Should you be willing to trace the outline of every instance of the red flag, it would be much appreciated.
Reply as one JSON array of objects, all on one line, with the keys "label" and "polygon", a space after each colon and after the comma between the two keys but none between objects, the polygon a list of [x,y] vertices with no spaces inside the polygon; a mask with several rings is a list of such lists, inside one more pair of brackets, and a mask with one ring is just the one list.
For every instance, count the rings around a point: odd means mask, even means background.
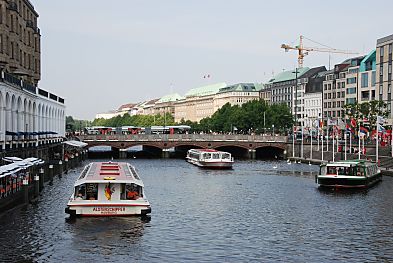
[{"label": "red flag", "polygon": [[356,120],[352,118],[351,121],[351,125],[352,127],[356,127],[357,125]]}]

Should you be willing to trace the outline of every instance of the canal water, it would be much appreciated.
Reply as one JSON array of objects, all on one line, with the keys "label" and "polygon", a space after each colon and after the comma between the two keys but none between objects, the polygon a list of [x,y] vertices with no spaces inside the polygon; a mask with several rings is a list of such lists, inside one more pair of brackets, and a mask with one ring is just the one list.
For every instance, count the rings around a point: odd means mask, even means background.
[{"label": "canal water", "polygon": [[386,176],[382,182],[368,191],[352,192],[343,191],[335,192],[317,189],[314,178],[319,167],[302,164],[289,164],[285,162],[263,161],[237,161],[233,170],[225,171],[203,170],[178,159],[163,159],[147,160],[131,159],[131,163],[135,165],[146,186],[146,193],[152,205],[152,213],[150,221],[137,218],[78,218],[70,221],[64,211],[72,186],[82,168],[77,169],[55,179],[52,186],[46,186],[36,204],[14,210],[0,217],[0,230],[1,262],[171,262],[393,262],[393,178]]}]

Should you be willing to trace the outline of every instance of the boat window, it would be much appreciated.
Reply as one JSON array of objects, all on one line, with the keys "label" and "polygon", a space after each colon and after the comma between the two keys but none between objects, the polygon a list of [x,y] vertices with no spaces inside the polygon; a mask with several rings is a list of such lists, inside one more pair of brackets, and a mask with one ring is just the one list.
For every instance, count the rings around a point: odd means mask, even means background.
[{"label": "boat window", "polygon": [[350,168],[348,167],[337,167],[338,174],[341,175],[350,175]]},{"label": "boat window", "polygon": [[218,153],[213,153],[213,159],[220,159],[220,154]]},{"label": "boat window", "polygon": [[204,159],[210,159],[211,158],[211,154],[209,153],[204,153],[203,156]]},{"label": "boat window", "polygon": [[337,174],[337,172],[336,167],[329,166],[328,168],[328,172],[326,173],[331,174]]},{"label": "boat window", "polygon": [[222,155],[222,159],[230,159],[230,154],[228,153],[223,153]]},{"label": "boat window", "polygon": [[96,183],[90,183],[86,184],[86,196],[87,200],[97,200],[98,194],[98,184]]},{"label": "boat window", "polygon": [[142,196],[142,194],[141,187],[137,185],[133,184],[122,184],[121,189],[122,189],[121,196],[121,200],[135,200]]},{"label": "boat window", "polygon": [[75,187],[75,199],[78,200],[86,200],[86,188],[84,184],[80,185]]}]

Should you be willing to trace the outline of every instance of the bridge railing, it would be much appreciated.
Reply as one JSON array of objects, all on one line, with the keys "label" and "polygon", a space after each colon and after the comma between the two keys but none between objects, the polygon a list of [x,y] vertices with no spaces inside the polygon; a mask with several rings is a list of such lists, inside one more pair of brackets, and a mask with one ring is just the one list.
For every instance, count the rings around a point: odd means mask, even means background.
[{"label": "bridge railing", "polygon": [[253,142],[268,142],[287,143],[287,136],[277,136],[255,135],[225,135],[217,134],[219,135],[207,134],[152,134],[148,135],[144,134],[137,134],[133,135],[82,135],[78,136],[81,141],[230,141]]}]

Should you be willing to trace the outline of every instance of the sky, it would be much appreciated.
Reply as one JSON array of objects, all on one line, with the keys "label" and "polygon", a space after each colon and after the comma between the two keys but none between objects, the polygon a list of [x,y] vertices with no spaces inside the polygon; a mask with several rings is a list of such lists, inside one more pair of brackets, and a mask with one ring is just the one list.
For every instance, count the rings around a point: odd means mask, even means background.
[{"label": "sky", "polygon": [[[66,115],[79,119],[93,120],[96,114],[116,109],[122,104],[139,102],[157,98],[176,92],[183,96],[189,89],[220,82],[231,84],[246,82],[265,83],[275,74],[296,68],[297,62],[296,51],[286,52],[280,48],[281,44],[297,45],[300,34],[314,41],[305,40],[304,45],[308,47],[322,47],[318,43],[337,49],[354,51],[363,56],[375,48],[377,39],[392,34],[392,19],[393,1],[387,0],[374,1],[364,0],[295,1],[227,0],[118,0],[114,1],[100,0],[30,0],[39,14],[38,26],[41,30],[41,80],[38,86],[66,99]],[[310,52],[304,59],[304,66],[313,67],[324,65],[329,69],[329,53]],[[331,66],[355,55],[344,54],[330,54]]]}]

